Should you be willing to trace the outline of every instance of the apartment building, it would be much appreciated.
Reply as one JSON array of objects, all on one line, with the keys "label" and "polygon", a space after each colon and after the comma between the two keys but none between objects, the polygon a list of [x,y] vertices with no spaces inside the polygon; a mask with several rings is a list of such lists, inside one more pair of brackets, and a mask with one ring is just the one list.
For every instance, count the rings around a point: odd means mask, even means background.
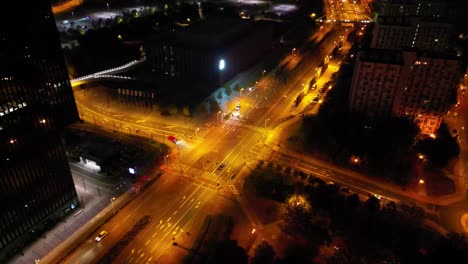
[{"label": "apartment building", "polygon": [[456,89],[459,80],[461,69],[461,64],[457,58],[441,54],[418,52],[414,50],[394,51],[396,50],[364,49],[359,52],[356,62],[349,99],[349,107],[351,111],[365,115],[370,120],[392,116],[406,116],[414,121],[420,128],[422,133],[427,134],[434,133],[441,124],[441,117],[450,107],[451,97]]},{"label": "apartment building", "polygon": [[405,62],[405,66],[401,76],[401,85],[398,91],[394,105],[393,113],[400,116],[404,115],[410,117],[420,128],[422,133],[429,134],[434,133],[440,125],[442,121],[442,115],[448,111],[451,105],[451,97],[453,97],[458,85],[461,74],[461,66],[460,62],[456,57],[440,54],[409,51],[403,51],[402,54]]},{"label": "apartment building", "polygon": [[455,35],[453,25],[441,20],[433,20],[417,17],[395,16],[378,16],[375,23],[372,34],[372,38],[370,46],[371,48],[400,50],[404,48],[414,48],[429,51],[446,51],[450,49]]},{"label": "apartment building", "polygon": [[392,50],[367,49],[360,51],[357,57],[354,72],[349,98],[349,106],[351,111],[361,113],[365,113],[371,119],[388,116],[391,115],[396,92],[397,92],[401,74],[404,63],[401,52]]}]

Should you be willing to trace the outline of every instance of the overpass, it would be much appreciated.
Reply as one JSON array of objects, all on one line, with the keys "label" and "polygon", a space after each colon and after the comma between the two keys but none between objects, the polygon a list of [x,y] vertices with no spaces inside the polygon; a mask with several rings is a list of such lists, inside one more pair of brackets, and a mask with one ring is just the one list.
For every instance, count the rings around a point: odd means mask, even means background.
[{"label": "overpass", "polygon": [[115,74],[127,71],[132,69],[138,65],[146,61],[146,56],[141,56],[143,57],[137,60],[134,60],[123,65],[109,69],[84,76],[80,77],[70,80],[71,86],[73,87],[84,84],[96,81],[105,80],[114,80],[121,81],[130,80],[134,80],[134,78],[126,76],[113,75]]}]

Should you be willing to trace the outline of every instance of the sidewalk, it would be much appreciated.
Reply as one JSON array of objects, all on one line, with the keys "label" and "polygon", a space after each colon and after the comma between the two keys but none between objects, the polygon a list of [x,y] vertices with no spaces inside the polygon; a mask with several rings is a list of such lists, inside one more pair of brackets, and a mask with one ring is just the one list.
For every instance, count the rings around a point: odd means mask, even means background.
[{"label": "sidewalk", "polygon": [[[106,113],[110,116],[121,117],[130,112],[130,117],[140,120],[149,120],[153,122],[161,123],[161,125],[186,127],[192,123],[196,127],[201,125],[193,118],[184,117],[183,114],[179,114],[168,116],[162,116],[158,108],[157,107],[151,108],[145,108],[123,103],[116,98],[112,98],[112,88],[108,88],[103,86],[90,84],[91,89],[88,88],[82,89],[75,87],[73,90],[76,101],[79,109],[79,105],[84,105],[84,106],[102,114]],[[82,117],[82,113],[79,111],[80,117]]]},{"label": "sidewalk", "polygon": [[98,214],[108,211],[110,200],[115,194],[101,192],[101,196],[98,195],[97,191],[89,188],[86,192],[78,181],[75,186],[80,202],[84,204],[84,208],[78,208],[62,222],[58,223],[54,228],[46,232],[45,237],[39,239],[23,250],[24,255],[19,255],[13,258],[10,263],[27,264],[35,263],[35,260],[41,260],[41,263],[56,263],[56,261],[52,261],[52,259],[43,261],[44,257],[53,254],[50,252],[56,252],[56,249],[61,247],[64,241],[83,232],[82,227],[89,223]]},{"label": "sidewalk", "polygon": [[87,220],[87,222],[79,227],[73,234],[67,235],[65,239],[58,245],[50,251],[41,259],[41,263],[58,263],[77,247],[94,232],[101,226],[110,219],[113,215],[113,210],[118,211],[129,202],[130,202],[133,197],[133,195],[128,193],[128,192],[117,198],[113,203],[113,208],[110,204],[111,196],[107,197],[108,198],[108,202],[101,206],[101,210],[95,212],[92,218]]}]

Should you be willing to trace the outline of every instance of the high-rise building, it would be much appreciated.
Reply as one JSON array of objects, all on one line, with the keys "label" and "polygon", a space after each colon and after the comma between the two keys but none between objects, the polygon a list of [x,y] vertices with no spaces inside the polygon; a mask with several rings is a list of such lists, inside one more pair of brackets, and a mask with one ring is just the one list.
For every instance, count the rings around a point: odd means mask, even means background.
[{"label": "high-rise building", "polygon": [[362,114],[371,120],[392,116],[405,116],[414,121],[425,135],[434,133],[441,124],[442,116],[449,108],[451,104],[451,98],[457,87],[461,71],[460,61],[456,58],[445,55],[424,53],[411,50],[398,51],[374,49],[364,49],[359,52],[356,62],[349,99],[349,107],[351,111]]},{"label": "high-rise building", "polygon": [[425,17],[442,18],[450,16],[450,4],[443,0],[375,0],[376,11],[379,15],[384,16],[412,16]]},{"label": "high-rise building", "polygon": [[25,3],[11,1],[8,8],[4,8],[0,15],[0,195],[0,263],[16,252],[76,207],[78,203],[77,195],[59,134],[62,127],[78,119],[78,115],[65,64],[49,0],[36,0]]},{"label": "high-rise building", "polygon": [[376,20],[372,35],[371,48],[386,49],[416,48],[421,50],[432,51],[445,51],[450,49],[454,40],[454,32],[452,24],[438,20],[438,21],[417,17],[395,16],[381,16],[379,15]]},{"label": "high-rise building", "polygon": [[452,103],[451,99],[454,95],[460,80],[462,68],[460,60],[454,56],[443,54],[406,51],[402,52],[405,68],[402,72],[400,85],[395,98],[393,113],[399,116],[406,116],[413,120],[419,127],[422,133],[431,134],[435,132],[439,127],[442,121],[442,117],[449,109]]},{"label": "high-rise building", "polygon": [[370,119],[374,119],[391,115],[396,92],[397,91],[404,62],[400,52],[391,50],[366,49],[359,52],[356,60],[351,88],[349,96],[349,106],[352,112],[365,113]]}]

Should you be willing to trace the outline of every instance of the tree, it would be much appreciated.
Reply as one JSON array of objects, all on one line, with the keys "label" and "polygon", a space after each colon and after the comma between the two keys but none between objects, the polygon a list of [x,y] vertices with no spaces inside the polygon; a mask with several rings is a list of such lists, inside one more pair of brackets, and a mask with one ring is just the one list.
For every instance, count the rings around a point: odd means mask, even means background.
[{"label": "tree", "polygon": [[191,116],[190,107],[188,106],[184,106],[183,108],[183,112],[185,116]]},{"label": "tree", "polygon": [[295,194],[288,198],[285,206],[284,219],[286,223],[286,230],[290,233],[294,235],[304,234],[308,227],[311,221],[311,207],[308,201],[302,196]]},{"label": "tree", "polygon": [[231,88],[227,87],[226,86],[225,91],[226,95],[229,96],[233,93],[232,92]]},{"label": "tree", "polygon": [[211,264],[216,264],[220,263],[227,264],[248,264],[248,257],[244,249],[237,244],[237,241],[233,240],[224,241],[217,243],[213,249],[212,254],[208,258],[206,263]]},{"label": "tree", "polygon": [[358,208],[360,204],[360,200],[358,195],[355,193],[353,194],[347,198],[347,201],[346,201],[349,208],[354,209]]},{"label": "tree", "polygon": [[374,196],[370,196],[368,200],[366,201],[364,206],[368,209],[369,212],[374,213],[378,212],[378,211],[380,208],[380,200]]},{"label": "tree", "polygon": [[303,264],[312,263],[312,259],[316,256],[318,252],[318,248],[308,247],[307,245],[296,243],[292,244],[289,244],[285,251],[284,256],[284,258],[278,263],[291,264]]},{"label": "tree", "polygon": [[274,261],[275,253],[273,248],[269,243],[264,240],[259,244],[255,250],[255,254],[252,260],[252,264],[272,264]]},{"label": "tree", "polygon": [[217,101],[213,99],[210,102],[210,110],[212,113],[216,112],[220,110],[220,107]]},{"label": "tree", "polygon": [[426,156],[429,161],[431,166],[438,168],[445,167],[451,159],[459,155],[460,151],[460,148],[456,138],[452,136],[448,127],[444,122],[440,127],[437,132],[437,136],[435,139],[431,138],[427,138],[420,141],[416,144],[415,149],[418,152],[422,153]]},{"label": "tree", "polygon": [[430,255],[433,263],[455,263],[460,262],[461,259],[468,259],[468,241],[466,236],[456,233],[450,233],[445,237],[441,237],[438,244],[437,248],[433,249]]},{"label": "tree", "polygon": [[170,115],[176,115],[178,112],[178,107],[175,105],[170,105],[169,107],[169,111]]}]

